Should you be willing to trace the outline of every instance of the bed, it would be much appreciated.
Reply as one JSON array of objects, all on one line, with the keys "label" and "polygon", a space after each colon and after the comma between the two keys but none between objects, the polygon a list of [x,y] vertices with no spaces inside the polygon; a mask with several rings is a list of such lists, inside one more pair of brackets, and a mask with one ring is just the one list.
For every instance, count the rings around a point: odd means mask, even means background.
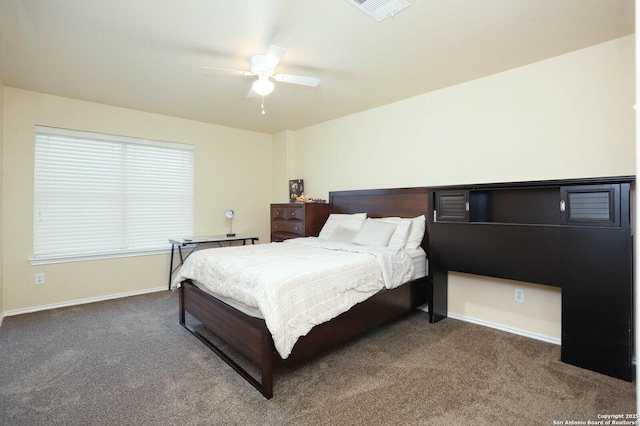
[{"label": "bed", "polygon": [[[244,306],[220,295],[214,294],[197,281],[183,276],[177,279],[179,295],[179,323],[198,338],[268,399],[273,397],[274,372],[277,365],[296,363],[351,340],[383,325],[397,319],[423,305],[432,303],[433,296],[427,269],[428,261],[424,261],[425,265],[424,272],[416,275],[413,271],[410,281],[387,285],[386,275],[383,288],[370,291],[365,300],[358,300],[346,311],[329,320],[316,325],[295,339],[293,345],[289,340],[283,353],[282,339],[276,333],[272,333],[267,324],[273,329],[273,322],[268,315],[260,316],[247,311]],[[428,214],[428,192],[426,188],[389,189],[345,191],[330,192],[330,212],[334,217],[366,213],[367,219],[392,217],[413,218]],[[251,361],[258,369],[259,373],[252,375],[225,351],[186,320],[187,316],[194,319],[244,357]],[[419,249],[428,256],[428,229],[425,221],[425,229]],[[289,243],[271,243],[281,249],[305,242],[295,241]],[[417,261],[412,258],[413,269]],[[303,246],[297,245],[298,250],[303,250]],[[429,320],[433,322],[432,313]],[[193,263],[199,259],[194,257]]]}]

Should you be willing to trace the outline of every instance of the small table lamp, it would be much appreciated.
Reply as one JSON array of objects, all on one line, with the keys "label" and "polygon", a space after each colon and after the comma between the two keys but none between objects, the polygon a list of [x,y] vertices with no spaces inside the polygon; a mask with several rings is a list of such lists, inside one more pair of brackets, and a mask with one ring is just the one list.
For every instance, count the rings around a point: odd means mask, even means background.
[{"label": "small table lamp", "polygon": [[228,237],[235,237],[236,235],[232,230],[232,222],[234,215],[234,211],[230,209],[225,212],[225,216],[230,220],[230,232],[225,235]]}]

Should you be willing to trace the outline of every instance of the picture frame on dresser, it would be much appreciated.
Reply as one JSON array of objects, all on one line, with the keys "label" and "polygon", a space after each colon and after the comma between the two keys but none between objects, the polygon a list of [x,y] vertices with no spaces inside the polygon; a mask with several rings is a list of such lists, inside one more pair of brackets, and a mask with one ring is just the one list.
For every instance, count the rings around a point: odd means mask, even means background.
[{"label": "picture frame on dresser", "polygon": [[290,202],[296,202],[296,199],[301,196],[304,192],[304,180],[302,179],[292,179],[294,180],[289,180],[289,192]]}]

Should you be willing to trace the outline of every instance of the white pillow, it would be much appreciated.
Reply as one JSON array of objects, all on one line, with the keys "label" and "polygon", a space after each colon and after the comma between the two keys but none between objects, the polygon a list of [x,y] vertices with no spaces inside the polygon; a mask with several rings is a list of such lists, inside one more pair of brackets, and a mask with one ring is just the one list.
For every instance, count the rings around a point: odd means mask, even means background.
[{"label": "white pillow", "polygon": [[405,249],[417,249],[421,244],[424,236],[426,224],[426,219],[424,215],[422,215],[412,219],[408,237],[405,245]]},{"label": "white pillow", "polygon": [[352,242],[352,244],[375,247],[386,247],[390,239],[396,228],[396,224],[371,219],[367,219],[362,225]]},{"label": "white pillow", "polygon": [[409,233],[411,224],[411,219],[396,217],[384,217],[386,218],[375,219],[383,222],[387,222],[396,224],[396,228],[389,241],[387,246],[392,248],[396,248],[400,249],[405,247]]},{"label": "white pillow", "polygon": [[351,243],[358,232],[358,231],[351,229],[346,228],[342,226],[337,226],[331,235],[329,239],[333,241]]},{"label": "white pillow", "polygon": [[319,234],[318,238],[323,239],[330,239],[331,235],[338,226],[353,230],[358,231],[366,219],[366,213],[357,213],[353,214],[330,214]]}]

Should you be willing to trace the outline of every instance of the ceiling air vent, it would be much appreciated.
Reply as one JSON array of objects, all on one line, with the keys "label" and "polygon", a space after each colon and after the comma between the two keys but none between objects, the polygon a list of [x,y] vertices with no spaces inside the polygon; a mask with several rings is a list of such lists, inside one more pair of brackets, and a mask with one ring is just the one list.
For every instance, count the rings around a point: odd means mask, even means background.
[{"label": "ceiling air vent", "polygon": [[408,0],[345,0],[352,4],[365,13],[379,22],[393,16],[411,5]]}]

